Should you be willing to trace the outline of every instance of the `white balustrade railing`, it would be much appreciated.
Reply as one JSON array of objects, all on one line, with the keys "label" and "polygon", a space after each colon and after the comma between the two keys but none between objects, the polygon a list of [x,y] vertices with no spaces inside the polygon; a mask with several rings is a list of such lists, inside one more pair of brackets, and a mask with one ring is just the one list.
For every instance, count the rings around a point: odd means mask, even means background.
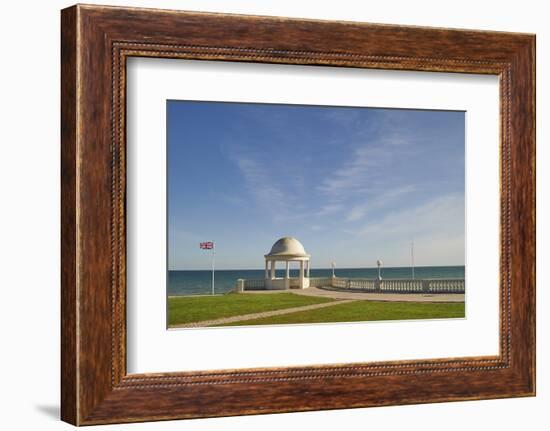
[{"label": "white balustrade railing", "polygon": [[371,279],[359,279],[351,278],[349,279],[348,280],[348,288],[353,289],[358,289],[368,291],[372,291],[374,292],[376,288],[375,284],[375,280]]},{"label": "white balustrade railing", "polygon": [[428,280],[429,286],[429,291],[433,293],[465,293],[465,279],[448,279],[444,280],[436,279]]},{"label": "white balustrade railing", "polygon": [[265,287],[265,279],[244,279],[243,282],[243,289],[246,290],[257,290],[264,289]]},{"label": "white balustrade railing", "polygon": [[314,278],[310,278],[309,281],[309,286],[312,287],[321,287],[330,286],[331,282],[330,278],[325,278],[318,277]]},{"label": "white balustrade railing", "polygon": [[349,288],[348,284],[348,280],[347,278],[333,277],[330,286],[340,288]]},{"label": "white balustrade railing", "polygon": [[[452,293],[461,294],[465,293],[465,279],[459,279],[373,279],[336,277],[326,278],[317,277],[309,279],[309,286],[314,287],[329,287],[346,290],[383,293],[422,293],[426,294],[435,293]],[[235,291],[240,292],[248,290],[262,290],[267,288],[265,279],[238,279]],[[289,284],[291,288],[299,285],[299,279],[295,278],[291,278]],[[272,283],[279,280],[271,280]]]},{"label": "white balustrade railing", "polygon": [[384,293],[465,293],[465,279],[383,279],[381,280],[373,279],[347,278],[337,277],[333,277],[329,286],[334,288],[356,290]]},{"label": "white balustrade railing", "polygon": [[380,280],[380,291],[388,293],[420,293],[424,292],[426,288],[424,280],[412,279],[394,279],[390,280]]}]

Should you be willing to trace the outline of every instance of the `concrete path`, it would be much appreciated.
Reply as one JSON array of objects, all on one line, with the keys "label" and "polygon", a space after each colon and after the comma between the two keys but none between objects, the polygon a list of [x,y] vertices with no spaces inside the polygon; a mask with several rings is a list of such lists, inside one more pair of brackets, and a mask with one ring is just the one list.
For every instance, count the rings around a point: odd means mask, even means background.
[{"label": "concrete path", "polygon": [[[418,294],[378,293],[364,292],[357,290],[345,291],[341,289],[326,287],[319,288],[317,287],[310,287],[306,289],[292,289],[287,292],[308,296],[326,297],[341,300],[362,300],[379,301],[402,302],[431,302],[435,303],[444,302],[465,302],[465,294]],[[264,291],[247,291],[244,293],[265,294],[273,294],[280,293],[283,291]]]},{"label": "concrete path", "polygon": [[350,298],[346,300],[336,300],[332,302],[323,303],[277,310],[249,314],[229,317],[189,323],[176,325],[170,325],[170,328],[195,328],[221,325],[225,324],[250,320],[261,318],[281,315],[298,312],[305,311],[333,306],[335,305],[353,302]]}]

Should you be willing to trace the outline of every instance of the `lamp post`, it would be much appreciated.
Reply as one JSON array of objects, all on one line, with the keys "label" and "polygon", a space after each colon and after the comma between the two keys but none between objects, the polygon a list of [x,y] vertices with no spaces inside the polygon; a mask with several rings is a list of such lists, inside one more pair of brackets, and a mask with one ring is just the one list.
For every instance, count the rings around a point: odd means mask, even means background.
[{"label": "lamp post", "polygon": [[333,261],[331,262],[332,270],[332,276],[334,279],[335,275],[335,262]]},{"label": "lamp post", "polygon": [[379,280],[383,279],[381,277],[381,267],[383,262],[379,259],[377,260],[378,272],[378,280]]}]

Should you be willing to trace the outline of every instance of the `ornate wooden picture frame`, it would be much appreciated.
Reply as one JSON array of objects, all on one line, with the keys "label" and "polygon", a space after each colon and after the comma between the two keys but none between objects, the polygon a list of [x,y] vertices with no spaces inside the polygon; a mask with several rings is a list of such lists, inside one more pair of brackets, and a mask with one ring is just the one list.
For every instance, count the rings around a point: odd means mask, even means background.
[{"label": "ornate wooden picture frame", "polygon": [[[64,421],[79,425],[360,407],[525,396],[534,396],[535,392],[535,35],[340,22],[78,5],[62,11],[61,43],[62,199],[62,320],[61,416]],[[126,374],[126,262],[125,258],[126,60],[131,56],[304,65],[327,65],[340,67],[491,74],[500,77],[501,214],[500,219],[500,355],[494,356],[237,370],[143,374]]]}]

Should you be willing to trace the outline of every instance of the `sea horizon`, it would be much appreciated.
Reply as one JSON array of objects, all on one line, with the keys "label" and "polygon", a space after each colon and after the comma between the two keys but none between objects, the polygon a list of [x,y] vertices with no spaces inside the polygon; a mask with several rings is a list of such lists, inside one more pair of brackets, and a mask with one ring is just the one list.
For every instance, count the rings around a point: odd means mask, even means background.
[{"label": "sea horizon", "polygon": [[[212,293],[212,269],[177,269],[168,271],[167,284],[167,296],[203,295]],[[238,279],[264,279],[265,269],[215,269],[215,280],[214,291],[219,294],[228,292],[234,288]],[[465,278],[465,265],[447,265],[445,266],[414,266],[414,278],[423,279]],[[358,267],[340,268],[336,267],[334,271],[336,277],[363,278],[378,278],[378,267]],[[381,266],[380,271],[382,279],[401,279],[412,278],[413,266],[405,266],[387,267]],[[333,268],[310,268],[310,278],[323,277],[331,277]],[[277,268],[276,277],[284,277],[285,268]],[[293,267],[290,271],[290,277],[297,277],[299,270]]]},{"label": "sea horizon", "polygon": [[[260,270],[264,271],[264,267],[259,268],[233,268],[229,269],[225,268],[215,268],[215,271],[236,271],[240,270],[245,271],[253,271]],[[419,268],[426,267],[432,268],[443,267],[465,267],[465,265],[460,265],[451,264],[447,265],[415,265],[414,268]],[[342,269],[340,270],[351,269],[378,269],[377,265],[372,267],[336,267],[335,270]],[[212,271],[212,268],[204,268],[202,269],[168,269],[168,271]],[[381,266],[382,269],[403,268],[413,268],[412,266]],[[314,269],[322,269],[320,270],[328,269],[332,270],[332,267],[317,267]],[[282,268],[277,268],[278,270]]]}]

